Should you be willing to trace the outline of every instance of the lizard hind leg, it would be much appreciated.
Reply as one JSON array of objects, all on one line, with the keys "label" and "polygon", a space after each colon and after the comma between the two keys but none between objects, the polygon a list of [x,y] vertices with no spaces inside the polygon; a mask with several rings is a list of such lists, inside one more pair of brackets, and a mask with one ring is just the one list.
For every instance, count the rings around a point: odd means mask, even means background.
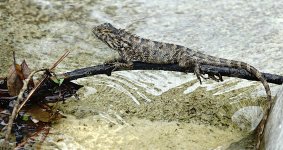
[{"label": "lizard hind leg", "polygon": [[[201,85],[202,83],[201,77],[202,78],[206,79],[206,77],[205,77],[201,74],[200,65],[197,60],[197,59],[193,57],[194,58],[189,57],[191,56],[183,55],[180,60],[178,64],[179,64],[180,67],[187,68],[193,68],[194,72],[194,73],[199,81]],[[187,73],[186,70],[185,72]]]},{"label": "lizard hind leg", "polygon": [[222,75],[220,74],[215,74],[211,73],[211,75],[209,72],[208,77],[203,76],[203,73],[202,75],[199,63],[195,63],[194,68],[194,73],[197,77],[198,81],[199,79],[200,84],[202,84],[201,78],[206,79],[204,80],[211,79],[218,82],[223,81]]}]

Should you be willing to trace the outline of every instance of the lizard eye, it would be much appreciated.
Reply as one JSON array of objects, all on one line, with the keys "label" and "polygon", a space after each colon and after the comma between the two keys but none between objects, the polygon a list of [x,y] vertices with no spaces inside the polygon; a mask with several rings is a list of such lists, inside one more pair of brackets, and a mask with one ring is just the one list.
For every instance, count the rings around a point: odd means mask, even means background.
[{"label": "lizard eye", "polygon": [[112,31],[108,29],[102,29],[101,31],[105,33],[110,33]]}]

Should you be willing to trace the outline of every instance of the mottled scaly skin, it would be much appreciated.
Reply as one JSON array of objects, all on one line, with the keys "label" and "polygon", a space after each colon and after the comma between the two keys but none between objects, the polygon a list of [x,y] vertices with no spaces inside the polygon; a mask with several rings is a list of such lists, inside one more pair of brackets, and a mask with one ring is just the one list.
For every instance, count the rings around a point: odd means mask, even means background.
[{"label": "mottled scaly skin", "polygon": [[[267,95],[267,99],[271,102],[271,93],[270,88],[267,82],[260,72],[255,68],[248,64],[243,62],[225,59],[219,58],[213,56],[207,55],[197,51],[179,45],[167,43],[159,42],[139,37],[133,34],[129,33],[122,29],[118,29],[109,24],[110,23],[105,23],[100,25],[93,28],[93,32],[96,37],[105,43],[111,48],[117,50],[122,60],[130,64],[131,62],[135,61],[139,61],[147,63],[164,64],[170,64],[177,63],[180,67],[189,68],[193,67],[195,71],[197,77],[201,82],[202,75],[200,71],[200,65],[210,65],[224,67],[230,67],[240,69],[244,69],[259,79],[262,83],[266,91]],[[263,133],[266,122],[269,114],[270,108],[270,102],[266,114],[263,118],[257,129],[258,130],[257,143],[256,148],[259,149],[261,143],[260,143]],[[217,78],[213,76],[213,80]]]}]

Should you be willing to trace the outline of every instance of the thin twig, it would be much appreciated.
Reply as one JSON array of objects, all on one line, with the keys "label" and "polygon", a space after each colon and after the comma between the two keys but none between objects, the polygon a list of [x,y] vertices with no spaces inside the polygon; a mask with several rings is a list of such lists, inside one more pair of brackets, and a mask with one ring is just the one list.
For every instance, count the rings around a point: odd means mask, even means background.
[{"label": "thin twig", "polygon": [[[15,102],[14,107],[7,126],[7,130],[5,136],[4,145],[8,145],[9,137],[10,136],[14,120],[21,109],[26,103],[33,94],[38,88],[49,76],[46,73],[41,81],[31,90],[31,91],[24,101],[22,100],[24,99],[23,95],[26,90],[27,90],[28,86],[28,84],[35,73],[42,71],[46,71],[48,69],[43,69],[39,70],[31,72],[27,79],[23,80],[23,86],[19,94],[18,95],[17,99]],[[64,55],[59,58],[48,70],[49,71],[53,70],[70,52],[69,50],[65,52]],[[14,67],[16,67],[15,52],[13,54],[14,63]],[[24,102],[21,103],[21,101],[22,101]],[[20,106],[20,102],[21,104]]]},{"label": "thin twig", "polygon": [[13,64],[16,69],[16,60],[15,51],[13,51]]},{"label": "thin twig", "polygon": [[18,108],[18,106],[23,99],[23,95],[25,91],[28,87],[28,84],[32,77],[36,72],[37,71],[33,71],[28,77],[27,79],[23,80],[23,86],[20,92],[14,105],[13,111],[11,117],[10,115],[9,121],[7,127],[6,135],[5,136],[5,140],[6,144],[8,144],[9,136],[10,136],[13,124],[13,122],[16,116]]},{"label": "thin twig", "polygon": [[[24,101],[20,106],[17,112],[18,114],[19,112],[29,99],[33,94],[39,87],[39,86],[43,85],[41,84],[45,82],[44,81],[49,77],[46,73],[43,78],[40,81],[31,91],[27,97]],[[38,71],[44,71],[42,70],[50,72],[52,70],[66,57],[67,57],[70,52],[69,50],[65,52],[48,70],[46,69],[42,69]]]},{"label": "thin twig", "polygon": [[45,140],[50,131],[50,124],[49,127],[45,127],[44,132],[45,130],[45,132],[42,139],[40,141],[37,146],[37,149],[42,149],[40,147]]},{"label": "thin twig", "polygon": [[[33,94],[39,87],[40,86],[42,85],[43,81],[45,81],[45,79],[49,76],[45,75],[44,76],[37,85],[33,88],[25,99],[21,104],[19,108],[17,110],[17,115],[19,112],[29,99]],[[36,73],[42,71],[46,71],[46,69],[42,69],[40,70],[34,72]]]},{"label": "thin twig", "polygon": [[54,63],[49,69],[49,71],[52,71],[65,57],[67,57],[70,52],[70,50],[68,50]]},{"label": "thin twig", "polygon": [[[34,133],[24,141],[22,142],[18,145],[17,145],[15,149],[19,149],[25,145],[27,142],[28,144],[28,140],[35,140],[32,138],[34,138],[40,134],[41,133],[45,131],[46,132],[42,134],[44,134],[42,138],[39,142],[39,146],[43,143],[47,136],[49,132],[50,128],[51,127],[43,127],[43,129],[41,129],[38,131]],[[40,149],[40,147],[37,147],[37,149]]]}]

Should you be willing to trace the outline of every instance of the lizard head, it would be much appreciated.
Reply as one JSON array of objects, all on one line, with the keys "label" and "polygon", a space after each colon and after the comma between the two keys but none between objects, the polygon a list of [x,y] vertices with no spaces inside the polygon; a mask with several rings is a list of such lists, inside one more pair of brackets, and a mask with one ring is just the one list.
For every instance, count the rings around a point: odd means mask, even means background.
[{"label": "lizard head", "polygon": [[99,39],[105,43],[111,48],[115,49],[119,49],[120,45],[121,45],[120,40],[119,40],[121,36],[120,35],[122,31],[123,30],[118,29],[114,27],[109,23],[105,23],[94,27],[92,31],[95,36]]}]

